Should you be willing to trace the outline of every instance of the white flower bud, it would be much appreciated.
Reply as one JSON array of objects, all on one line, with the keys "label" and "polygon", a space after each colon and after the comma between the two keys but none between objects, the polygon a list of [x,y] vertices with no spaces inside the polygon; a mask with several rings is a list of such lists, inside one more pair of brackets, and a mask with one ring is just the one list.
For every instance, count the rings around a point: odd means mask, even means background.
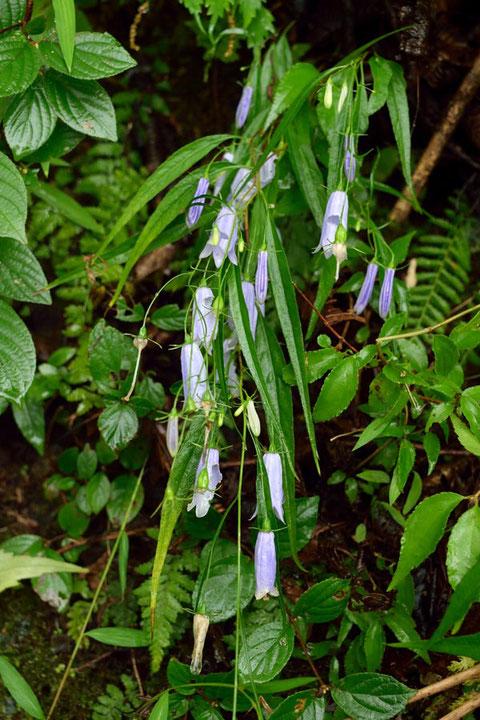
[{"label": "white flower bud", "polygon": [[261,432],[261,427],[260,420],[252,400],[249,400],[246,407],[247,417],[248,423],[252,434],[258,437]]},{"label": "white flower bud", "polygon": [[209,625],[209,618],[207,615],[199,614],[195,614],[193,621],[193,628],[194,644],[190,669],[192,673],[196,675],[200,674],[202,668],[203,650]]},{"label": "white flower bud", "polygon": [[333,100],[333,96],[332,83],[331,78],[329,78],[326,84],[324,98],[324,105],[326,109],[330,109],[332,105]]}]

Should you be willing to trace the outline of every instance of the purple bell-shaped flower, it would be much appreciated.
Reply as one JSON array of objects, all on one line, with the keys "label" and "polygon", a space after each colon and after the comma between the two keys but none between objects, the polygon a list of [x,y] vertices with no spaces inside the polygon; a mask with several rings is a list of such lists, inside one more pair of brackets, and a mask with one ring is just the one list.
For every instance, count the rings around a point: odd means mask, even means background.
[{"label": "purple bell-shaped flower", "polygon": [[202,259],[212,255],[217,269],[221,266],[227,256],[234,265],[238,264],[235,250],[238,234],[238,223],[236,211],[231,207],[224,205],[217,216],[214,227],[204,248],[199,256]]},{"label": "purple bell-shaped flower", "polygon": [[348,195],[343,191],[334,191],[330,196],[327,205],[323,222],[320,242],[313,252],[315,253],[323,249],[327,259],[332,255],[338,227],[341,225],[346,232],[348,224]]},{"label": "purple bell-shaped flower", "polygon": [[207,374],[207,369],[204,357],[197,343],[191,342],[183,345],[181,349],[181,366],[185,404],[191,397],[196,407],[200,407],[204,396],[208,389]]},{"label": "purple bell-shaped flower", "polygon": [[205,459],[202,457],[197,468],[195,486],[192,500],[187,507],[187,512],[194,508],[197,518],[204,517],[207,513],[214,497],[215,491],[222,479],[222,475],[219,465],[219,453],[217,449],[213,448],[208,448],[205,455]]},{"label": "purple bell-shaped flower", "polygon": [[193,304],[193,340],[203,346],[210,355],[213,350],[213,342],[217,334],[218,326],[218,321],[217,316],[212,306],[214,299],[213,291],[207,287],[199,287],[195,293]]},{"label": "purple bell-shaped flower", "polygon": [[258,253],[257,266],[255,278],[255,292],[257,301],[260,305],[264,304],[267,296],[268,284],[268,252],[265,250],[260,250]]},{"label": "purple bell-shaped flower", "polygon": [[378,270],[378,266],[374,263],[370,263],[367,267],[365,278],[356,302],[354,306],[354,312],[358,314],[362,313],[370,301],[373,291],[375,281]]},{"label": "purple bell-shaped flower", "polygon": [[268,599],[268,595],[276,597],[280,594],[275,586],[277,565],[276,564],[276,557],[274,533],[261,530],[258,534],[255,547],[255,552],[254,556],[255,566],[256,587],[255,598],[258,600],[263,598]]},{"label": "purple bell-shaped flower", "polygon": [[250,328],[252,333],[253,338],[255,338],[256,328],[258,317],[258,311],[256,306],[255,297],[255,287],[252,282],[242,281],[242,289],[248,313],[249,319]]},{"label": "purple bell-shaped flower", "polygon": [[235,120],[237,128],[240,129],[244,126],[249,112],[252,98],[252,86],[246,85],[243,89],[242,94],[239,101],[236,112]]},{"label": "purple bell-shaped flower", "polygon": [[205,178],[201,178],[198,183],[195,193],[187,214],[186,220],[186,224],[189,229],[196,225],[203,211],[207,194],[209,187],[209,181]]},{"label": "purple bell-shaped flower", "polygon": [[395,270],[394,268],[386,268],[383,281],[381,288],[379,302],[379,313],[382,318],[385,319],[389,311],[392,299]]}]

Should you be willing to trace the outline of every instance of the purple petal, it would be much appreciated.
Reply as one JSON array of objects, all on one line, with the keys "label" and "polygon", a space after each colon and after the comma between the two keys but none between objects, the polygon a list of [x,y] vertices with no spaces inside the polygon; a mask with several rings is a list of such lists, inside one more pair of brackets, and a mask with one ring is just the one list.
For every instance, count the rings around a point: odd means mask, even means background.
[{"label": "purple petal", "polygon": [[236,114],[236,125],[238,129],[242,128],[246,121],[250,107],[251,103],[252,95],[252,86],[246,85],[243,89],[241,97],[237,107]]},{"label": "purple petal", "polygon": [[267,158],[267,159],[261,167],[259,172],[260,176],[260,184],[261,188],[265,187],[268,184],[274,179],[276,169],[275,164],[278,159],[277,155],[275,153],[271,153]]},{"label": "purple petal", "polygon": [[193,340],[204,346],[208,353],[211,354],[213,342],[216,336],[218,328],[217,316],[212,307],[214,296],[212,290],[207,287],[199,287],[195,293],[194,297],[193,320]]},{"label": "purple petal", "polygon": [[265,453],[263,458],[269,482],[270,495],[271,497],[273,510],[278,519],[285,523],[283,510],[284,496],[282,480],[282,467],[280,455],[277,453]]},{"label": "purple petal", "polygon": [[320,242],[313,252],[318,252],[322,247],[327,259],[332,255],[332,248],[335,241],[335,235],[340,222],[347,231],[348,223],[348,195],[343,191],[334,191],[330,196],[328,200],[322,227]]},{"label": "purple petal", "polygon": [[378,269],[378,266],[374,263],[370,263],[367,267],[366,275],[356,302],[354,306],[354,312],[358,314],[362,313],[370,301],[373,291],[375,281]]},{"label": "purple petal", "polygon": [[389,311],[392,299],[395,269],[391,268],[386,268],[384,278],[381,288],[379,302],[379,313],[382,318],[385,319]]},{"label": "purple petal", "polygon": [[201,178],[198,183],[194,196],[187,215],[186,222],[187,227],[192,228],[198,221],[203,211],[207,193],[209,188],[209,181],[205,178]]},{"label": "purple petal", "polygon": [[212,255],[217,269],[221,266],[227,254],[230,260],[233,264],[237,264],[237,260],[235,252],[235,246],[237,241],[238,231],[238,221],[236,213],[234,209],[226,205],[222,207],[216,218],[215,225],[218,231],[217,244],[213,244],[215,229],[214,227],[204,248],[198,256],[202,259]]},{"label": "purple petal", "polygon": [[242,289],[249,317],[249,322],[253,338],[255,338],[256,328],[258,317],[258,311],[256,307],[255,298],[255,288],[253,283],[242,281]]},{"label": "purple petal", "polygon": [[267,595],[278,596],[278,591],[275,586],[276,574],[276,557],[274,533],[261,531],[258,534],[255,547],[255,566],[256,588],[255,596],[257,600],[266,597]]},{"label": "purple petal", "polygon": [[[221,173],[215,182],[213,193],[214,197],[218,196],[224,184],[227,174],[226,170],[225,172]],[[234,159],[234,154],[227,151],[222,155],[222,160],[232,163]]]},{"label": "purple petal", "polygon": [[255,290],[257,301],[261,304],[265,303],[268,286],[268,252],[265,250],[260,250],[258,253],[257,266],[255,280]]},{"label": "purple petal", "polygon": [[184,390],[184,396],[185,402],[192,397],[197,407],[200,407],[203,397],[208,389],[207,376],[207,369],[204,358],[200,349],[196,343],[188,343],[182,346],[181,353],[181,367]]}]

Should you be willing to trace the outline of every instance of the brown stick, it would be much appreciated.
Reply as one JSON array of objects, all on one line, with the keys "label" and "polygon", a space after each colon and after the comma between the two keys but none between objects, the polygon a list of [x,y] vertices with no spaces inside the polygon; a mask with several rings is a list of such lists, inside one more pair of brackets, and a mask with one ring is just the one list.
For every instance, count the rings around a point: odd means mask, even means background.
[{"label": "brown stick", "polygon": [[440,720],[458,720],[480,706],[480,694],[478,694],[460,706],[441,718]]},{"label": "brown stick", "polygon": [[[413,186],[417,196],[425,186],[430,175],[441,155],[445,146],[452,134],[467,106],[480,86],[480,53],[476,59],[471,69],[464,79],[451,101],[441,126],[433,135],[427,147],[423,153],[416,167],[412,177]],[[412,208],[411,199],[411,194],[406,187],[403,193],[405,197],[399,198],[395,204],[390,214],[390,221],[401,224],[406,221]]]},{"label": "brown stick", "polygon": [[437,682],[420,689],[408,702],[411,703],[419,701],[438,693],[449,689],[458,685],[476,678],[480,676],[480,663],[471,668],[447,677]]}]

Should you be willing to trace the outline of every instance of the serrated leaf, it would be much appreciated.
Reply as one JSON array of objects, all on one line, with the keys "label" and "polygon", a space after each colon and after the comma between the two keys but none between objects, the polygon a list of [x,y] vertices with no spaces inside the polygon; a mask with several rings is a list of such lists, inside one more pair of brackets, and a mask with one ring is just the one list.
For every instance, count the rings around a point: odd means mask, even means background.
[{"label": "serrated leaf", "polygon": [[438,375],[443,377],[448,375],[452,371],[456,364],[458,359],[458,350],[455,343],[449,338],[443,335],[438,334],[434,336],[433,343],[433,349],[435,357],[435,370]]},{"label": "serrated leaf", "polygon": [[126,627],[101,627],[86,632],[85,635],[97,641],[107,645],[111,645],[119,647],[127,647],[131,648],[148,647],[150,640],[146,633],[142,630]]},{"label": "serrated leaf", "polygon": [[45,81],[48,95],[55,111],[61,120],[70,127],[87,135],[113,141],[117,141],[117,134],[115,112],[109,96],[98,82],[91,80],[80,80],[49,70],[45,75]]},{"label": "serrated leaf", "polygon": [[423,443],[425,451],[427,456],[428,462],[428,474],[431,474],[437,462],[441,447],[440,441],[437,435],[433,434],[435,433],[426,432],[423,439]]},{"label": "serrated leaf", "polygon": [[408,396],[406,392],[400,391],[397,397],[388,411],[384,416],[377,418],[366,427],[361,434],[353,450],[356,450],[380,436],[393,419],[395,417],[403,410],[408,401]]},{"label": "serrated leaf", "polygon": [[45,716],[37,698],[30,686],[11,663],[4,657],[0,655],[0,677],[8,691],[20,708],[26,712],[31,717],[41,720],[45,720]]},{"label": "serrated leaf", "polygon": [[117,40],[108,33],[80,32],[75,35],[75,50],[71,67],[69,71],[61,53],[61,47],[55,42],[41,42],[39,47],[45,60],[50,67],[61,73],[66,73],[77,79],[95,80],[115,75],[135,66],[136,62]]},{"label": "serrated leaf", "polygon": [[77,132],[60,121],[58,121],[51,135],[47,141],[34,152],[24,157],[24,161],[30,163],[42,163],[47,162],[53,159],[59,158],[68,153],[77,146],[84,137],[83,133]]},{"label": "serrated leaf", "polygon": [[341,680],[337,687],[332,689],[332,698],[347,714],[353,716],[357,720],[388,720],[404,710],[408,700],[416,693],[391,676],[378,673],[358,673],[346,677]]},{"label": "serrated leaf", "polygon": [[292,625],[283,626],[281,622],[272,622],[262,626],[249,634],[241,648],[238,660],[239,673],[247,683],[251,678],[254,682],[265,682],[270,680],[278,674],[288,661],[293,650],[294,632]]},{"label": "serrated leaf", "polygon": [[181,310],[177,304],[167,304],[156,310],[152,315],[150,319],[153,324],[160,329],[168,331],[183,330],[185,325],[185,321],[186,311],[182,309]]},{"label": "serrated leaf", "polygon": [[35,348],[28,329],[14,310],[4,302],[0,300],[0,396],[18,403],[26,393],[34,378],[36,362]]},{"label": "serrated leaf", "polygon": [[116,402],[107,405],[101,414],[98,420],[98,425],[104,439],[108,446],[115,450],[124,448],[136,434],[138,430],[138,418],[133,408],[124,402]]},{"label": "serrated leaf", "polygon": [[415,447],[407,438],[403,438],[400,444],[397,461],[395,466],[389,491],[389,502],[392,506],[402,492],[404,488],[415,461]]},{"label": "serrated leaf", "polygon": [[27,0],[3,0],[0,3],[0,29],[4,29],[17,23],[25,17]]},{"label": "serrated leaf", "polygon": [[349,596],[349,582],[340,578],[329,578],[312,586],[299,597],[294,609],[295,615],[302,615],[308,622],[317,623],[322,623],[327,622],[336,618],[344,611],[347,605]]},{"label": "serrated leaf", "polygon": [[270,716],[270,720],[322,720],[325,716],[325,697],[317,697],[315,691],[306,691],[298,692],[286,698],[273,712]]},{"label": "serrated leaf", "polygon": [[308,88],[313,88],[318,81],[320,76],[313,64],[300,62],[292,66],[281,79],[276,89],[271,107],[265,122],[264,129],[268,128],[281,113],[285,110]]},{"label": "serrated leaf", "polygon": [[349,405],[355,396],[358,386],[358,367],[354,357],[347,357],[340,360],[337,365],[330,371],[323,384],[318,398],[313,411],[313,419],[317,422],[324,422],[340,415]]},{"label": "serrated leaf", "polygon": [[45,445],[45,418],[43,404],[32,399],[28,393],[22,400],[21,405],[12,404],[12,412],[17,426],[27,441],[36,449],[39,454],[43,454]]},{"label": "serrated leaf", "polygon": [[406,91],[406,82],[404,76],[402,67],[396,63],[391,61],[387,61],[391,71],[391,76],[387,101],[387,105],[400,157],[404,178],[414,197],[411,174],[411,149],[410,126],[408,102]]},{"label": "serrated leaf", "polygon": [[388,590],[395,588],[407,576],[409,572],[420,564],[434,551],[444,532],[448,518],[455,507],[465,498],[461,494],[449,492],[442,492],[425,499],[418,505],[406,521],[405,530],[402,539],[399,561]]},{"label": "serrated leaf", "polygon": [[98,514],[106,504],[110,496],[111,486],[107,476],[103,473],[96,473],[89,481],[85,489],[87,500],[94,514]]},{"label": "serrated leaf", "polygon": [[20,95],[13,99],[5,112],[4,121],[5,138],[16,158],[21,158],[34,151],[47,141],[54,129],[57,118],[49,99],[43,86],[37,84],[33,87],[29,87]]},{"label": "serrated leaf", "polygon": [[22,177],[20,173],[12,161],[4,154],[0,152],[0,186],[2,189],[0,196],[0,219],[1,235],[13,238],[26,244],[25,226],[27,214],[27,192]]},{"label": "serrated leaf", "polygon": [[26,246],[11,238],[0,238],[0,295],[16,300],[51,305],[50,291],[38,292],[47,285],[47,280],[39,263],[30,249]]},{"label": "serrated leaf", "polygon": [[461,636],[454,636],[441,639],[431,643],[430,649],[435,652],[445,653],[450,655],[467,657],[480,662],[480,632],[472,634]]},{"label": "serrated leaf", "polygon": [[130,339],[113,327],[106,325],[105,320],[99,320],[91,331],[89,341],[89,365],[93,380],[102,391],[108,392],[117,388],[122,371],[129,371],[133,369],[137,354]]},{"label": "serrated leaf", "polygon": [[453,413],[450,417],[452,424],[458,439],[465,449],[475,455],[480,456],[480,441],[471,431],[466,424],[461,421],[458,416]]},{"label": "serrated leaf", "polygon": [[55,18],[55,24],[56,30],[67,68],[70,72],[74,55],[75,33],[76,26],[75,7],[74,0],[52,0]]},{"label": "serrated leaf", "polygon": [[480,559],[478,559],[474,565],[469,569],[458,584],[450,600],[446,611],[432,637],[432,641],[434,642],[443,636],[457,623],[462,620],[467,613],[472,603],[478,600],[480,581]]},{"label": "serrated leaf", "polygon": [[25,555],[14,555],[11,553],[0,550],[0,592],[10,587],[15,587],[21,579],[22,580],[37,577],[45,573],[66,572],[70,573],[75,572],[87,573],[86,569],[76,565],[45,557]]},{"label": "serrated leaf", "polygon": [[373,114],[382,108],[387,99],[389,86],[392,72],[388,62],[381,57],[375,54],[369,61],[369,65],[371,70],[374,82],[373,90],[368,100],[368,110],[369,114]]},{"label": "serrated leaf", "polygon": [[[455,589],[465,575],[480,559],[480,508],[476,505],[461,515],[451,532],[448,543],[446,565],[450,584]],[[479,600],[480,598],[480,588],[479,590]]]},{"label": "serrated leaf", "polygon": [[22,92],[30,85],[31,85],[37,76],[40,68],[41,60],[38,50],[28,41],[24,35],[2,38],[0,45],[0,97],[7,97]]}]

